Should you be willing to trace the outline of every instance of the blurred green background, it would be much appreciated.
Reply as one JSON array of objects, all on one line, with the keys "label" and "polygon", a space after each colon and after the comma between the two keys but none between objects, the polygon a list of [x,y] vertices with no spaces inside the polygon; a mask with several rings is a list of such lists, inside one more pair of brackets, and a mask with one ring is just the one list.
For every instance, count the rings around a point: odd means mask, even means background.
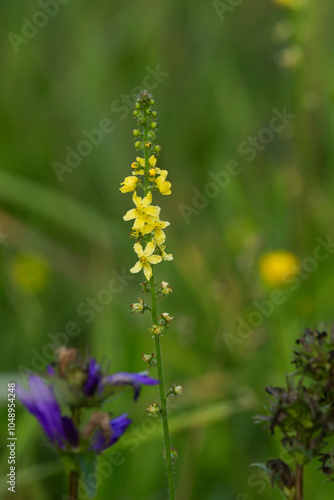
[{"label": "blurred green background", "polygon": [[[205,2],[198,0],[179,2],[77,0],[1,2],[0,158],[1,308],[1,423],[6,437],[6,385],[26,369],[42,369],[51,357],[51,336],[63,333],[67,322],[76,322],[81,330],[71,344],[112,361],[112,371],[139,371],[145,368],[140,353],[153,350],[148,318],[129,314],[129,302],[138,300],[140,275],[125,281],[121,291],[93,317],[81,313],[88,298],[100,297],[114,273],[128,273],[135,262],[129,224],[122,221],[123,214],[132,206],[131,195],[122,195],[118,189],[136,156],[131,133],[134,126],[130,104],[143,86],[153,91],[158,113],[158,142],[163,147],[158,166],[169,171],[173,195],[159,198],[163,219],[171,222],[167,235],[168,248],[175,260],[157,266],[157,279],[169,281],[175,292],[158,306],[177,318],[163,339],[166,381],[184,384],[184,397],[173,402],[171,424],[174,446],[179,452],[176,470],[178,500],[233,500],[278,499],[281,495],[248,466],[253,462],[261,462],[281,454],[279,439],[253,423],[253,415],[262,411],[266,399],[264,385],[284,384],[284,373],[289,372],[292,343],[305,327],[333,321],[333,254],[315,265],[310,259],[321,237],[326,242],[333,232],[333,80],[334,6],[330,0],[309,0],[303,9],[288,9],[269,0]],[[127,410],[134,422],[130,437],[116,446],[100,460],[108,463],[96,499],[165,500],[167,484],[161,459],[162,441],[159,426],[145,416],[145,406],[157,398],[157,389],[145,387],[137,405],[128,392],[108,408],[116,414]],[[54,453],[48,448],[36,420],[17,404],[17,500],[59,500],[66,492],[66,481]],[[276,283],[286,298],[242,338],[237,326],[257,309],[253,301],[263,304],[272,292],[257,264],[263,255],[279,248],[298,256],[306,270],[296,286]],[[59,180],[54,161],[63,164],[70,147],[76,150],[86,131],[96,130],[104,119],[112,120],[113,130]],[[314,463],[306,471],[306,499],[333,499],[333,487],[324,480]],[[238,163],[238,172],[224,186],[208,188],[213,172],[222,174],[232,160]],[[296,116],[278,132],[266,131],[276,111],[285,111]],[[2,446],[0,497],[13,498],[6,488],[7,447]],[[250,136],[257,138],[257,146],[246,154]]]}]

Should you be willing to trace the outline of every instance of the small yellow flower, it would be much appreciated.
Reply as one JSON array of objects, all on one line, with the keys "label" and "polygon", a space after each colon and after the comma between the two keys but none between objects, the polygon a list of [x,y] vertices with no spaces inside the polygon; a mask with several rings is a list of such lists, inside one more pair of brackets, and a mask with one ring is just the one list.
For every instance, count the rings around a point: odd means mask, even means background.
[{"label": "small yellow flower", "polygon": [[120,188],[119,188],[122,193],[126,193],[128,192],[135,191],[138,182],[138,178],[135,176],[129,176],[125,178],[124,182],[121,183],[122,187]]},{"label": "small yellow flower", "polygon": [[135,192],[133,195],[133,201],[136,206],[136,208],[131,209],[124,215],[123,219],[126,221],[130,220],[135,219],[135,222],[132,229],[138,230],[142,228],[145,223],[150,223],[152,220],[152,218],[158,218],[160,211],[160,207],[156,206],[151,206],[152,198],[151,191],[143,199],[137,196]]},{"label": "small yellow flower", "polygon": [[145,169],[141,168],[145,166],[145,162],[143,158],[137,157],[136,159],[137,161],[132,163],[131,166],[132,169],[136,175],[144,175],[144,170]]},{"label": "small yellow flower", "polygon": [[165,251],[166,246],[164,245],[160,245],[162,246],[158,246],[158,247],[161,252],[162,257],[164,260],[171,261],[173,260],[173,255],[171,254],[167,254]]},{"label": "small yellow flower", "polygon": [[166,238],[166,236],[163,230],[165,228],[171,224],[167,221],[163,221],[157,220],[146,224],[140,230],[143,235],[148,234],[154,231],[154,237],[157,244],[159,245],[163,244]]},{"label": "small yellow flower", "polygon": [[298,272],[300,264],[299,260],[293,253],[283,250],[277,250],[279,251],[268,252],[261,257],[259,261],[259,271],[262,278],[266,283],[272,286],[281,285],[285,283],[286,278],[296,275]]},{"label": "small yellow flower", "polygon": [[157,169],[153,168],[152,167],[149,171],[149,176],[154,177],[156,175],[157,171]]},{"label": "small yellow flower", "polygon": [[162,195],[167,195],[171,194],[171,184],[168,180],[167,182],[166,179],[168,172],[165,170],[161,170],[160,173],[159,177],[155,179],[154,180],[159,190]]},{"label": "small yellow flower", "polygon": [[156,264],[162,261],[162,257],[158,255],[152,255],[155,249],[155,244],[151,241],[146,244],[145,250],[144,251],[140,243],[135,243],[134,249],[138,256],[139,260],[134,267],[130,269],[130,273],[138,273],[142,269],[143,269],[146,280],[149,281],[152,275],[152,271],[151,264]]}]

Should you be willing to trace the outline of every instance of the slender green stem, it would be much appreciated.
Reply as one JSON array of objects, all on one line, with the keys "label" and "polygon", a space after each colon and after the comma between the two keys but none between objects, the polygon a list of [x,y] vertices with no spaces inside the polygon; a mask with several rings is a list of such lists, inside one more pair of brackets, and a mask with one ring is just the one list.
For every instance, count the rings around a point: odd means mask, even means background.
[{"label": "slender green stem", "polygon": [[[165,449],[167,474],[169,493],[169,500],[175,500],[175,492],[172,460],[171,455],[171,448],[168,418],[167,400],[165,392],[162,359],[160,340],[159,334],[154,338],[155,346],[155,350],[157,365],[157,370],[159,381],[160,403]],[[152,269],[152,276],[150,280],[151,298],[151,307],[152,323],[156,325],[158,324],[157,311],[157,300],[154,279],[154,269]],[[144,152],[145,166],[144,187],[145,195],[147,194],[148,188],[149,151],[145,150]],[[148,127],[146,122],[143,128],[143,138],[145,144],[148,140]]]},{"label": "slender green stem", "polygon": [[303,466],[301,465],[296,465],[296,500],[303,500]]},{"label": "slender green stem", "polygon": [[[169,495],[170,500],[175,500],[175,492],[172,460],[171,455],[171,448],[169,428],[168,417],[167,400],[165,392],[162,359],[161,351],[160,336],[156,335],[154,340],[155,342],[155,348],[157,365],[157,369],[159,381],[160,403],[165,447],[166,459],[167,477],[168,479]],[[156,292],[154,282],[154,269],[150,282],[152,304],[151,311],[153,324],[157,324]]]},{"label": "slender green stem", "polygon": [[[79,475],[79,471],[77,470],[72,470],[69,475],[69,500],[78,500],[78,495]],[[80,422],[80,411],[76,409],[72,409],[72,420],[77,428]]]}]

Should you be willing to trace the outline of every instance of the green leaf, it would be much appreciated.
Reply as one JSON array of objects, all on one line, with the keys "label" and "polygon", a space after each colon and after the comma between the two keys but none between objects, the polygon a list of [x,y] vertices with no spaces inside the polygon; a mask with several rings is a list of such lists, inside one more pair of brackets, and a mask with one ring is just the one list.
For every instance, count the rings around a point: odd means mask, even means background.
[{"label": "green leaf", "polygon": [[96,474],[97,462],[97,457],[95,452],[91,452],[84,455],[78,455],[78,460],[80,464],[81,470],[81,475],[80,479],[82,482],[84,487],[87,492],[89,498],[93,498],[96,493],[96,489],[97,481],[93,480],[93,481],[89,480]]},{"label": "green leaf", "polygon": [[21,208],[27,211],[35,213],[45,219],[49,220],[54,224],[58,224],[86,238],[92,239],[102,245],[110,247],[112,243],[111,232],[116,238],[120,231],[119,226],[115,225],[105,216],[94,209],[85,205],[78,201],[71,198],[60,191],[38,183],[22,176],[16,175],[4,170],[0,171],[0,196],[2,201]]}]

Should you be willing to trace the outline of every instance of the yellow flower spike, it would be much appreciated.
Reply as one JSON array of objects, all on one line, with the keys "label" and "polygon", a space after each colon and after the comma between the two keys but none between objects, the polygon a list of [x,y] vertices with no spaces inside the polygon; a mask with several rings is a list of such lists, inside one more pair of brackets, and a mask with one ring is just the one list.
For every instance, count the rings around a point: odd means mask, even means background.
[{"label": "yellow flower spike", "polygon": [[277,251],[269,252],[262,255],[259,261],[259,272],[264,282],[271,286],[279,286],[285,284],[285,280],[290,277],[295,276],[298,272],[300,265],[299,259],[292,253],[284,250],[279,250]]},{"label": "yellow flower spike", "polygon": [[163,244],[166,238],[166,236],[163,230],[165,228],[171,224],[167,221],[163,221],[157,220],[146,224],[140,230],[143,235],[148,234],[154,231],[154,238],[157,244],[158,245],[159,245]]},{"label": "yellow flower spike", "polygon": [[152,255],[155,250],[155,244],[151,241],[146,244],[145,250],[143,250],[142,245],[138,242],[134,244],[134,249],[139,258],[139,260],[130,270],[131,273],[138,273],[142,268],[147,282],[151,279],[152,275],[152,271],[151,264],[156,264],[162,261],[162,257],[158,255]]},{"label": "yellow flower spike", "polygon": [[130,220],[135,219],[135,222],[133,226],[133,230],[138,230],[142,228],[146,222],[151,224],[152,218],[158,218],[160,211],[160,207],[156,206],[151,206],[152,196],[150,191],[143,199],[134,193],[132,198],[136,208],[130,210],[124,215],[123,219],[126,221]]},{"label": "yellow flower spike", "polygon": [[129,176],[125,178],[125,180],[121,184],[122,187],[118,189],[123,193],[125,193],[135,191],[137,184],[139,179],[135,176]]}]

